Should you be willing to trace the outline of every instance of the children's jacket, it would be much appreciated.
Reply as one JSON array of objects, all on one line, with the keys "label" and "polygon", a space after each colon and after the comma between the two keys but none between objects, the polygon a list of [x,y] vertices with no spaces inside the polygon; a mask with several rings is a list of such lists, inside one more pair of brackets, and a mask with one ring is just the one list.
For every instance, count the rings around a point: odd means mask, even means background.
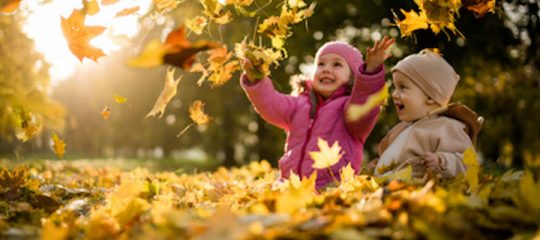
[{"label": "children's jacket", "polygon": [[[241,84],[248,97],[254,106],[255,110],[269,123],[285,130],[287,134],[285,152],[279,161],[279,167],[282,178],[287,178],[291,171],[300,176],[308,177],[317,169],[312,169],[313,161],[309,155],[310,151],[319,151],[316,139],[321,138],[325,140],[331,145],[337,140],[344,154],[339,162],[330,168],[334,175],[339,181],[339,170],[349,163],[356,172],[360,171],[363,154],[363,147],[366,139],[374,127],[381,107],[376,107],[363,117],[353,122],[348,122],[345,117],[346,109],[352,104],[363,104],[369,96],[380,90],[384,85],[384,70],[382,66],[374,73],[369,74],[359,70],[364,68],[364,64],[358,69],[360,77],[355,81],[350,95],[347,95],[345,85],[319,105],[313,98],[313,90],[308,89],[298,96],[287,95],[277,92],[274,88],[271,80],[267,77],[254,84],[249,83],[245,74],[241,78]],[[316,186],[318,190],[334,180],[327,169],[317,171]],[[313,105],[313,112],[310,113]]]},{"label": "children's jacket", "polygon": [[[446,107],[437,109],[428,115],[414,122],[401,122],[392,128],[379,144],[378,151],[380,158],[374,173],[377,176],[391,174],[412,165],[412,175],[416,178],[424,178],[426,175],[426,170],[423,163],[423,158],[427,152],[435,153],[440,158],[440,165],[434,174],[441,175],[438,177],[449,178],[454,177],[459,174],[465,172],[466,167],[463,161],[463,154],[466,149],[474,146],[477,136],[481,128],[481,121],[477,114],[464,105],[458,103],[454,103]],[[384,152],[391,149],[393,144],[400,144],[396,142],[401,142],[401,146],[389,155],[398,157],[394,159],[384,157]],[[403,139],[398,140],[403,132],[407,132]]]}]

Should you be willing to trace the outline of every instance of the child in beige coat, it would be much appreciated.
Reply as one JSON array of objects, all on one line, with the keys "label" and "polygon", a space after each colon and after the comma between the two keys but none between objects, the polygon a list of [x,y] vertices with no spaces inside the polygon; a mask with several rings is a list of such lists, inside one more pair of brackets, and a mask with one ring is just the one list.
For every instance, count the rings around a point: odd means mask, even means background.
[{"label": "child in beige coat", "polygon": [[402,60],[392,69],[393,83],[395,89],[392,93],[392,98],[401,122],[392,128],[379,144],[378,148],[379,158],[369,165],[375,166],[374,176],[382,176],[391,174],[412,165],[413,178],[423,178],[431,174],[438,177],[447,178],[452,178],[466,170],[463,160],[463,154],[466,149],[474,146],[477,135],[481,128],[481,119],[472,111],[464,105],[457,103],[448,104],[460,77],[448,63],[437,53],[428,50],[424,50],[419,53],[408,56]]}]

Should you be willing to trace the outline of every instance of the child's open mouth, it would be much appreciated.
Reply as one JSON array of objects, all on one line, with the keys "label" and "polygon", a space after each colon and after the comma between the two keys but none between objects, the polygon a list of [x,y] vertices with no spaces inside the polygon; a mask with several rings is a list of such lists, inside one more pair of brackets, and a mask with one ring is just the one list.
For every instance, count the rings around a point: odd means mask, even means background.
[{"label": "child's open mouth", "polygon": [[404,109],[405,107],[403,104],[395,103],[395,105],[397,109],[398,112]]},{"label": "child's open mouth", "polygon": [[335,83],[335,80],[330,78],[323,78],[319,79],[319,82],[323,84],[330,84]]}]

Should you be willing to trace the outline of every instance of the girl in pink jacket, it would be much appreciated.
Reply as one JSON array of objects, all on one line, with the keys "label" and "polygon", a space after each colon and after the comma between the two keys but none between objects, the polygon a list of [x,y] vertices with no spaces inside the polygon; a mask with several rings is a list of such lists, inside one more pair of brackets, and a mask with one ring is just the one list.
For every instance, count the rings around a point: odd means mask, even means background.
[{"label": "girl in pink jacket", "polygon": [[[260,79],[254,78],[254,67],[248,59],[244,59],[242,66],[244,70],[241,80],[241,85],[258,113],[269,123],[283,129],[287,134],[285,153],[279,161],[279,167],[282,178],[288,178],[291,172],[303,177],[308,177],[316,170],[312,167],[313,161],[308,153],[319,150],[317,146],[317,139],[321,138],[332,144],[337,140],[342,148],[343,155],[339,162],[330,168],[334,176],[339,178],[340,169],[350,163],[357,173],[361,168],[364,142],[374,127],[381,107],[377,107],[363,117],[354,121],[346,121],[345,114],[350,104],[363,104],[369,96],[378,91],[384,86],[384,70],[382,64],[390,55],[384,52],[393,44],[394,40],[386,37],[380,41],[376,41],[372,48],[368,48],[365,64],[361,52],[356,48],[346,43],[337,41],[325,43],[317,52],[315,58],[316,69],[311,80],[306,82],[306,89],[298,96],[285,95],[276,91],[273,86],[270,78],[266,76]],[[323,170],[317,172],[316,186],[318,190],[334,180],[329,171]]]}]

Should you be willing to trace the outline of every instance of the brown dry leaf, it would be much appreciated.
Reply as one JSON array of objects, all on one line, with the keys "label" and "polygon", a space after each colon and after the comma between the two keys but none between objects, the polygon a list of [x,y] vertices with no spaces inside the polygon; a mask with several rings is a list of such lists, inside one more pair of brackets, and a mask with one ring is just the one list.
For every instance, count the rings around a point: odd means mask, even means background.
[{"label": "brown dry leaf", "polygon": [[21,1],[22,0],[10,0],[8,1],[2,1],[2,3],[0,3],[0,12],[5,13],[10,13],[14,11],[18,8]]},{"label": "brown dry leaf", "polygon": [[56,156],[58,156],[58,158],[63,158],[65,151],[66,145],[64,141],[58,137],[56,133],[53,133],[52,137],[53,145],[53,149],[55,153]]},{"label": "brown dry leaf", "polygon": [[101,114],[104,119],[108,119],[109,118],[111,113],[111,109],[107,106],[105,106],[103,110],[102,109]]},{"label": "brown dry leaf", "polygon": [[84,26],[85,16],[81,10],[74,10],[70,17],[66,19],[62,17],[61,20],[62,30],[65,37],[69,45],[71,52],[82,62],[83,58],[88,58],[96,61],[100,57],[105,55],[102,50],[94,47],[89,44],[89,40],[101,34],[105,29],[104,27],[100,26]]},{"label": "brown dry leaf", "polygon": [[128,8],[124,9],[116,14],[115,17],[118,17],[127,16],[137,12],[140,10],[140,6],[134,6],[136,7]]},{"label": "brown dry leaf", "polygon": [[159,97],[154,105],[152,109],[145,117],[146,118],[150,116],[155,116],[159,114],[158,118],[161,118],[164,113],[165,109],[172,98],[176,95],[177,91],[177,86],[183,77],[181,76],[175,80],[174,77],[175,68],[171,68],[167,70],[167,74],[165,80],[165,85]]},{"label": "brown dry leaf", "polygon": [[190,69],[196,59],[195,56],[198,52],[218,47],[221,45],[217,42],[204,40],[200,40],[193,43],[188,40],[185,35],[185,30],[183,26],[182,26],[169,33],[164,44],[166,51],[163,61],[168,64],[179,67],[185,70]]},{"label": "brown dry leaf", "polygon": [[473,12],[477,18],[481,18],[482,17],[487,13],[489,12],[493,12],[495,7],[495,0],[463,0],[462,3],[464,7]]},{"label": "brown dry leaf", "polygon": [[201,100],[197,100],[192,103],[188,110],[190,117],[197,125],[205,125],[209,122],[210,118],[207,114],[204,113],[204,104]]}]

